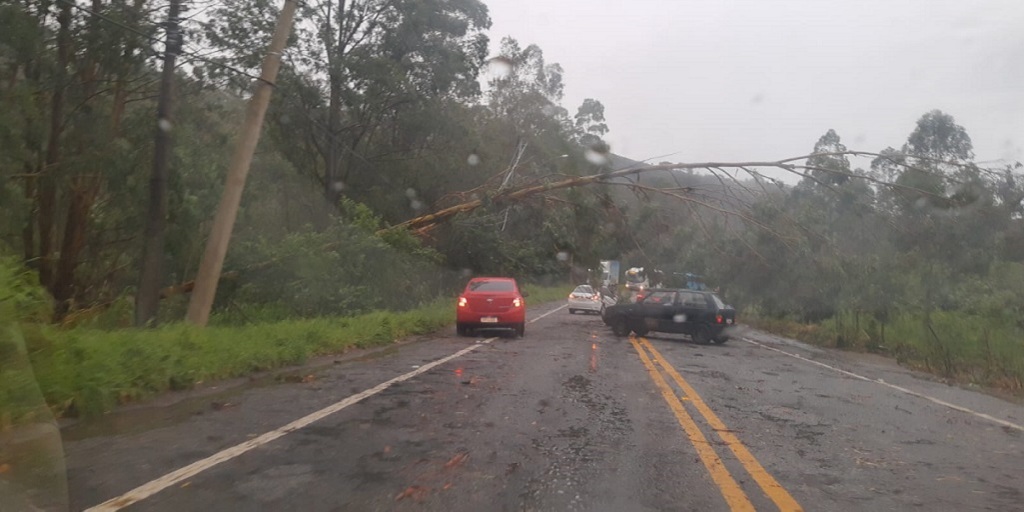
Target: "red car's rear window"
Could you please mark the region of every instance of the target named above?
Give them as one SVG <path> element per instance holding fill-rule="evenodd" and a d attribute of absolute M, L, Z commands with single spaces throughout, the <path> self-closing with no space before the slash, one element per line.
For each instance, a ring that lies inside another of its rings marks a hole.
<path fill-rule="evenodd" d="M 510 292 L 516 290 L 513 281 L 497 280 L 493 281 L 474 281 L 469 283 L 468 288 L 469 291 L 485 292 Z"/>

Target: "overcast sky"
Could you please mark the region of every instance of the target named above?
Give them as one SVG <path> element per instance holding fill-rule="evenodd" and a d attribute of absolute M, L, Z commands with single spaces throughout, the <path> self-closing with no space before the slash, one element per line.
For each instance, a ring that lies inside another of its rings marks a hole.
<path fill-rule="evenodd" d="M 612 151 L 637 160 L 678 152 L 661 160 L 682 161 L 772 159 L 808 153 L 822 133 L 833 127 L 850 149 L 877 151 L 887 146 L 900 147 L 922 114 L 936 108 L 953 115 L 972 137 L 978 160 L 1024 160 L 1024 0 L 889 1 L 671 0 L 486 0 L 494 23 L 490 33 L 493 51 L 505 35 L 541 46 L 547 60 L 564 66 L 566 87 L 564 105 L 572 114 L 585 97 L 597 98 L 605 105 Z"/>

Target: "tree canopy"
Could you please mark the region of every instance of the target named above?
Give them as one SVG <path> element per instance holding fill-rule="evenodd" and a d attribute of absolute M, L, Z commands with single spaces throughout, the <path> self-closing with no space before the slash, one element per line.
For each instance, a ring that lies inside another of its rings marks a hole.
<path fill-rule="evenodd" d="M 851 151 L 836 131 L 827 128 L 805 156 L 774 162 L 642 163 L 617 156 L 603 139 L 612 130 L 600 99 L 587 98 L 579 106 L 564 106 L 565 71 L 538 46 L 507 37 L 492 45 L 488 9 L 480 0 L 317 0 L 304 3 L 287 50 L 234 234 L 217 308 L 287 315 L 344 314 L 395 305 L 384 298 L 402 289 L 402 308 L 447 293 L 470 274 L 508 274 L 536 280 L 584 280 L 602 259 L 704 275 L 738 304 L 813 321 L 856 309 L 881 318 L 894 312 L 979 308 L 979 297 L 997 292 L 1019 306 L 1021 297 L 1000 279 L 1024 266 L 1024 183 L 1019 163 L 987 168 L 974 161 L 972 139 L 948 112 L 928 111 L 909 130 L 905 143 L 873 152 Z M 0 191 L 2 248 L 35 272 L 57 305 L 55 317 L 66 321 L 128 301 L 135 291 L 153 140 L 159 62 L 163 49 L 165 5 L 147 0 L 98 0 L 92 3 L 19 1 L 0 4 L 0 60 Z M 247 96 L 279 8 L 274 0 L 227 0 L 185 20 L 185 42 L 176 76 L 172 151 L 162 319 L 180 319 L 186 285 L 194 276 Z M 444 212 L 432 222 L 408 222 Z"/>

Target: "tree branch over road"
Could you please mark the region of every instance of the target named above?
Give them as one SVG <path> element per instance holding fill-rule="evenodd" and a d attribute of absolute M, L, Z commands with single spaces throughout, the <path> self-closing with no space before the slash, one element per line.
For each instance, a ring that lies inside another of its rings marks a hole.
<path fill-rule="evenodd" d="M 735 169 L 748 173 L 756 179 L 761 173 L 751 172 L 750 168 L 773 168 L 814 180 L 806 171 L 814 170 L 841 175 L 854 179 L 860 179 L 882 186 L 906 190 L 926 195 L 935 195 L 928 191 L 879 179 L 871 176 L 803 164 L 797 164 L 816 156 L 852 156 L 878 158 L 888 158 L 888 155 L 859 151 L 846 151 L 834 153 L 816 153 L 773 161 L 679 163 L 630 167 L 603 173 L 569 178 L 544 184 L 528 186 L 491 196 L 487 199 L 474 199 L 408 220 L 393 227 L 415 231 L 422 231 L 444 222 L 459 214 L 472 212 L 488 203 L 505 204 L 526 200 L 538 194 L 563 189 L 599 184 L 632 186 L 637 189 L 640 185 L 618 182 L 613 180 L 641 174 L 662 171 L 705 170 L 713 174 L 725 169 Z M 697 199 L 676 193 L 674 197 L 681 200 L 701 203 Z M 916 168 L 903 162 L 892 162 L 903 167 L 927 173 L 931 171 Z M 741 215 L 737 212 L 720 210 L 724 213 Z M 702 206 L 712 207 L 704 202 Z M 748 221 L 757 222 L 748 217 Z M 662 194 L 667 192 L 659 189 Z"/>
<path fill-rule="evenodd" d="M 536 197 L 549 197 L 549 192 L 593 185 L 608 185 L 625 187 L 637 191 L 660 194 L 685 203 L 695 208 L 705 208 L 726 215 L 733 216 L 776 237 L 788 246 L 791 238 L 758 219 L 744 208 L 731 209 L 709 203 L 686 187 L 656 187 L 623 180 L 643 174 L 670 171 L 704 170 L 719 178 L 723 174 L 739 185 L 739 179 L 727 170 L 733 170 L 751 176 L 765 195 L 769 192 L 761 185 L 765 179 L 778 181 L 765 175 L 757 169 L 778 169 L 822 185 L 834 193 L 839 192 L 809 172 L 816 171 L 862 180 L 878 186 L 938 198 L 933 192 L 885 180 L 869 175 L 803 164 L 812 157 L 833 156 L 851 156 L 887 160 L 905 169 L 934 174 L 931 170 L 923 169 L 895 159 L 891 155 L 860 151 L 843 151 L 830 153 L 815 153 L 772 161 L 706 162 L 634 166 L 597 174 L 565 178 L 547 183 L 532 183 L 497 193 L 498 178 L 507 173 L 507 168 L 495 174 L 483 185 L 461 192 L 451 192 L 443 199 L 477 197 L 379 230 L 378 235 L 394 230 L 407 230 L 422 238 L 435 228 L 461 214 L 471 213 L 489 205 L 508 205 L 526 201 Z M 246 273 L 268 268 L 280 261 L 270 260 L 226 273 L 221 278 L 234 279 Z M 195 285 L 192 280 L 163 289 L 162 298 L 190 292 Z M 939 163 L 960 167 L 968 165 L 943 161 Z M 322 249 L 329 250 L 338 244 L 327 244 Z M 748 193 L 757 192 L 743 185 Z M 494 188 L 488 196 L 488 184 Z"/>

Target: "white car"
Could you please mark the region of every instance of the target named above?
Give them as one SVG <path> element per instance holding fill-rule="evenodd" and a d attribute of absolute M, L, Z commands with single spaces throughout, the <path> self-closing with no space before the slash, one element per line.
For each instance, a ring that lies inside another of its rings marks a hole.
<path fill-rule="evenodd" d="M 573 290 L 568 299 L 568 307 L 570 315 L 579 312 L 591 312 L 601 314 L 606 306 L 612 305 L 616 302 L 613 298 L 602 293 L 589 285 L 580 285 Z"/>

